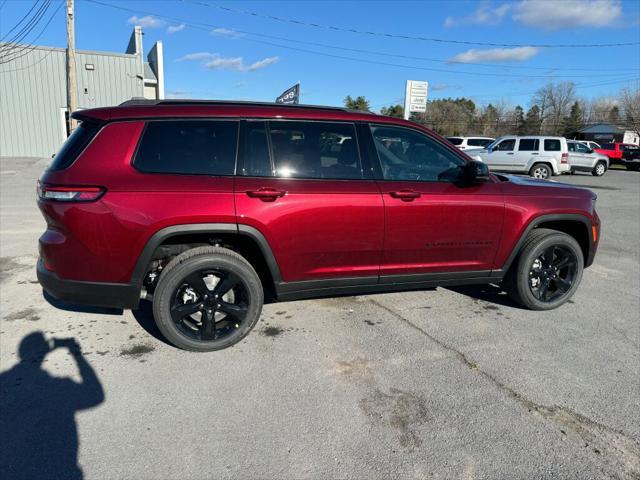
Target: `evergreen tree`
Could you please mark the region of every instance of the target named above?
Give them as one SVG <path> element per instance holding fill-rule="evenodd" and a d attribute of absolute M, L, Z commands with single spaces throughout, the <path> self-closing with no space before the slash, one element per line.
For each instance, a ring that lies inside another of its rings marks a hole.
<path fill-rule="evenodd" d="M 513 128 L 517 135 L 524 135 L 524 125 L 525 127 L 524 111 L 522 107 L 519 105 L 515 107 L 513 116 L 514 118 L 514 128 Z"/>
<path fill-rule="evenodd" d="M 524 135 L 539 135 L 542 121 L 540 108 L 534 104 L 527 112 L 525 118 L 522 131 Z"/>
<path fill-rule="evenodd" d="M 370 111 L 369 101 L 363 96 L 359 96 L 354 98 L 349 95 L 344 99 L 344 104 L 346 108 L 356 110 Z"/>
<path fill-rule="evenodd" d="M 571 107 L 570 111 L 569 116 L 565 117 L 564 122 L 563 135 L 569 137 L 574 137 L 584 126 L 583 120 L 584 116 L 582 110 L 578 101 L 575 101 Z"/>

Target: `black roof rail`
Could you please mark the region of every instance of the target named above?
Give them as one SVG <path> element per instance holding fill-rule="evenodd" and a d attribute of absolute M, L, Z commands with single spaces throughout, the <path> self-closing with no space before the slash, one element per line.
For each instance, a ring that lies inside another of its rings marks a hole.
<path fill-rule="evenodd" d="M 122 103 L 118 106 L 153 106 L 162 105 L 183 106 L 196 105 L 211 106 L 219 105 L 222 106 L 248 106 L 271 107 L 297 108 L 327 110 L 333 110 L 354 113 L 371 114 L 375 115 L 375 113 L 369 111 L 349 109 L 342 107 L 315 105 L 300 104 L 294 105 L 281 104 L 273 102 L 239 101 L 225 100 L 206 100 L 184 99 L 166 99 L 162 100 L 138 98 L 133 98 Z"/>

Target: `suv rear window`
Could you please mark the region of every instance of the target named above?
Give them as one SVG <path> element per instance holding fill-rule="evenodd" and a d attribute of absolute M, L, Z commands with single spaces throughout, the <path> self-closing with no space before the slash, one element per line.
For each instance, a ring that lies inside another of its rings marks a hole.
<path fill-rule="evenodd" d="M 458 137 L 446 137 L 447 140 L 452 144 L 456 146 L 460 145 L 463 143 L 463 139 Z M 472 145 L 470 140 L 467 144 Z"/>
<path fill-rule="evenodd" d="M 134 167 L 143 172 L 153 173 L 197 174 L 208 175 L 233 175 L 235 171 L 236 150 L 239 123 L 235 121 L 205 120 L 174 120 L 169 121 L 154 121 L 148 122 L 142 135 L 134 161 Z"/>
<path fill-rule="evenodd" d="M 467 145 L 470 146 L 477 146 L 484 147 L 488 145 L 494 141 L 490 139 L 468 139 L 467 141 Z"/>
<path fill-rule="evenodd" d="M 539 140 L 537 139 L 520 139 L 519 144 L 518 150 L 521 151 L 537 151 L 539 148 Z"/>
<path fill-rule="evenodd" d="M 612 143 L 605 143 L 607 144 L 603 144 L 601 148 L 605 150 L 615 150 L 615 145 Z"/>
<path fill-rule="evenodd" d="M 65 142 L 60 150 L 55 156 L 49 168 L 51 170 L 61 170 L 70 166 L 94 137 L 100 128 L 101 124 L 93 122 L 83 121 L 73 132 Z"/>
<path fill-rule="evenodd" d="M 547 151 L 561 151 L 561 143 L 559 139 L 545 139 L 544 142 L 544 150 Z"/>

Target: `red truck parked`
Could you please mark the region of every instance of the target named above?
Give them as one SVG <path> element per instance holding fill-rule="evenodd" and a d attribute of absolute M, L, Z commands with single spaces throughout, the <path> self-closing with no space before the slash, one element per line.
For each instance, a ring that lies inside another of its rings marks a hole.
<path fill-rule="evenodd" d="M 636 171 L 640 169 L 640 148 L 638 145 L 621 143 L 622 142 L 614 142 L 603 144 L 601 148 L 595 150 L 595 151 L 604 155 L 608 156 L 611 162 L 625 165 L 627 169 Z"/>
<path fill-rule="evenodd" d="M 152 300 L 154 316 L 161 332 L 177 347 L 199 351 L 222 349 L 241 340 L 259 320 L 265 292 L 279 300 L 469 284 L 501 283 L 515 301 L 528 308 L 542 310 L 558 307 L 571 297 L 579 285 L 584 268 L 592 264 L 598 243 L 600 225 L 593 192 L 559 183 L 494 174 L 425 127 L 400 119 L 338 108 L 266 104 L 193 101 L 131 101 L 117 107 L 85 110 L 72 114 L 81 122 L 38 182 L 38 203 L 48 225 L 39 242 L 38 280 L 52 296 L 72 302 L 136 309 L 141 299 Z"/>

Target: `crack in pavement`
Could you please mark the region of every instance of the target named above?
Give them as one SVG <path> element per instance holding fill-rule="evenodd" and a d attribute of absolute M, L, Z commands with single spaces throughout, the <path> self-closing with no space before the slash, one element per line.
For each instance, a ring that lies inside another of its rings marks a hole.
<path fill-rule="evenodd" d="M 371 303 L 377 306 L 428 338 L 443 349 L 454 354 L 458 360 L 470 369 L 481 375 L 533 414 L 557 424 L 577 434 L 584 443 L 584 448 L 590 448 L 610 470 L 607 474 L 615 478 L 640 480 L 640 443 L 619 430 L 614 429 L 580 414 L 563 407 L 542 405 L 534 402 L 482 369 L 478 364 L 472 361 L 461 351 L 437 338 L 399 313 L 373 299 L 368 299 Z M 561 433 L 566 435 L 565 431 L 561 429 Z"/>

